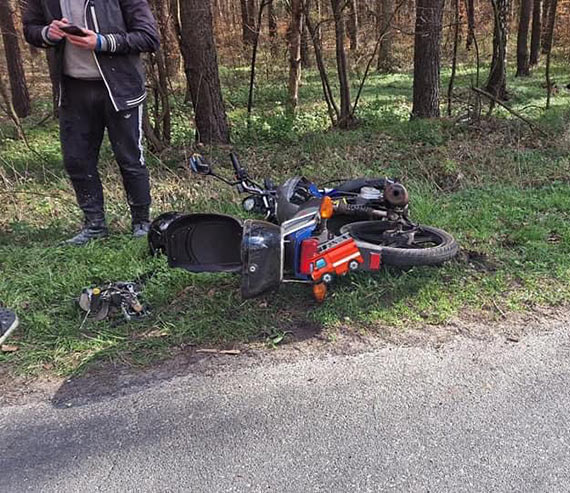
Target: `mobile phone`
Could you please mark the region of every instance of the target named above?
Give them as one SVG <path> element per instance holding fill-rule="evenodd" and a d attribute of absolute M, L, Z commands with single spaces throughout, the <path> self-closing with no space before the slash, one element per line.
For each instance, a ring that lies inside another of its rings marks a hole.
<path fill-rule="evenodd" d="M 87 35 L 84 30 L 79 27 L 75 25 L 66 25 L 59 28 L 65 33 L 81 37 L 86 37 Z"/>

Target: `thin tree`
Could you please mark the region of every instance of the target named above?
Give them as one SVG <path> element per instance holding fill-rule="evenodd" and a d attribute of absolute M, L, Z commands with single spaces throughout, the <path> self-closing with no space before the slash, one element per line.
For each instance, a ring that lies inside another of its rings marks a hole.
<path fill-rule="evenodd" d="M 388 72 L 392 70 L 394 65 L 393 48 L 393 43 L 394 33 L 391 27 L 391 23 L 393 16 L 394 7 L 393 0 L 376 0 L 376 25 L 377 35 L 382 36 L 378 54 L 378 62 L 377 67 L 379 71 Z"/>
<path fill-rule="evenodd" d="M 252 0 L 240 0 L 241 15 L 242 23 L 242 37 L 244 45 L 253 44 L 255 38 L 254 19 L 254 11 L 253 13 L 254 6 Z"/>
<path fill-rule="evenodd" d="M 57 118 L 59 113 L 59 80 L 60 76 L 57 67 L 57 58 L 56 54 L 54 50 L 45 50 L 46 62 L 47 67 L 51 84 L 52 104 L 52 112 L 54 117 Z"/>
<path fill-rule="evenodd" d="M 530 54 L 529 62 L 530 66 L 538 64 L 540 54 L 541 32 L 541 7 L 542 5 L 541 0 L 533 0 L 532 27 L 531 33 Z"/>
<path fill-rule="evenodd" d="M 467 25 L 466 50 L 470 50 L 472 45 L 476 42 L 475 35 L 475 13 L 474 0 L 465 0 L 466 5 Z"/>
<path fill-rule="evenodd" d="M 427 118 L 440 116 L 439 98 L 441 45 L 443 10 L 444 0 L 417 0 L 416 7 L 415 39 L 414 46 L 414 70 L 412 118 Z"/>
<path fill-rule="evenodd" d="M 256 7 L 255 0 L 247 0 L 247 18 L 248 36 L 248 40 L 251 45 L 254 42 L 256 37 L 256 30 L 255 17 Z"/>
<path fill-rule="evenodd" d="M 168 77 L 172 77 L 176 76 L 179 70 L 180 60 L 180 53 L 176 31 L 176 14 L 172 9 L 171 3 L 163 0 L 152 0 L 149 2 L 157 21 L 161 38 L 161 48 L 167 71 Z"/>
<path fill-rule="evenodd" d="M 340 111 L 334 97 L 328 75 L 325 65 L 323 53 L 321 31 L 319 22 L 319 27 L 315 26 L 311 19 L 311 0 L 305 0 L 303 7 L 307 28 L 310 34 L 315 54 L 315 59 L 321 80 L 324 98 L 327 105 L 330 120 L 333 126 L 337 125 L 340 115 Z M 321 13 L 320 8 L 320 4 L 317 0 L 317 6 L 319 17 Z"/>
<path fill-rule="evenodd" d="M 350 50 L 354 51 L 358 50 L 359 44 L 359 22 L 358 9 L 356 4 L 356 0 L 347 0 L 347 4 L 349 11 L 347 26 L 348 35 L 350 40 Z"/>
<path fill-rule="evenodd" d="M 247 118 L 248 130 L 252 121 L 250 118 L 253 107 L 253 96 L 255 83 L 256 69 L 256 64 L 259 41 L 262 24 L 263 13 L 266 6 L 272 4 L 274 0 L 261 0 L 259 8 L 257 22 L 254 26 L 254 33 L 255 35 L 253 41 L 250 75 L 249 93 L 248 97 Z"/>
<path fill-rule="evenodd" d="M 166 148 L 170 143 L 171 137 L 171 110 L 169 96 L 169 83 L 167 63 L 165 58 L 163 49 L 161 48 L 155 54 L 150 54 L 147 58 L 147 63 L 150 69 L 147 71 L 149 82 L 151 98 L 152 104 L 147 104 L 144 109 L 143 130 L 148 140 L 156 152 L 160 152 Z M 151 107 L 153 114 L 153 122 L 151 122 L 149 115 L 149 107 Z"/>
<path fill-rule="evenodd" d="M 356 120 L 355 116 L 361 95 L 373 63 L 376 59 L 380 44 L 385 32 L 379 33 L 372 53 L 368 60 L 353 103 L 352 105 L 350 99 L 350 91 L 343 91 L 343 87 L 349 87 L 348 74 L 346 70 L 346 56 L 343 43 L 339 44 L 339 39 L 344 39 L 344 33 L 340 25 L 340 32 L 335 28 L 337 39 L 337 71 L 341 88 L 341 105 L 349 108 L 348 116 L 342 113 L 335 99 L 325 65 L 324 60 L 322 42 L 319 28 L 313 24 L 311 17 L 311 0 L 305 0 L 303 8 L 307 27 L 311 37 L 323 90 L 324 97 L 332 125 L 342 128 L 350 128 Z M 406 0 L 401 0 L 392 14 L 390 22 L 404 4 Z M 344 52 L 344 71 L 339 68 L 339 60 L 343 59 Z M 339 19 L 342 23 L 342 14 L 335 21 L 335 26 Z M 320 8 L 317 2 L 317 8 L 320 19 Z M 338 5 L 342 12 L 343 5 Z"/>
<path fill-rule="evenodd" d="M 272 40 L 277 37 L 278 31 L 277 17 L 274 2 L 270 2 L 268 5 L 268 27 L 269 35 Z"/>
<path fill-rule="evenodd" d="M 345 0 L 331 0 L 331 5 L 333 12 L 335 31 L 337 72 L 338 76 L 340 89 L 340 113 L 337 125 L 341 128 L 348 128 L 353 125 L 354 120 L 351 103 L 350 88 L 348 74 L 346 53 L 345 46 L 345 25 L 344 10 L 346 6 Z"/>
<path fill-rule="evenodd" d="M 180 4 L 181 30 L 181 49 L 184 57 L 185 71 L 194 108 L 196 125 L 198 131 L 197 141 L 207 144 L 227 144 L 230 140 L 230 133 L 221 90 L 217 53 L 214 39 L 212 14 L 210 0 L 182 0 Z"/>
<path fill-rule="evenodd" d="M 25 136 L 21 122 L 19 117 L 15 110 L 11 97 L 5 83 L 3 79 L 3 75 L 0 73 L 0 110 L 2 110 L 9 119 L 13 122 L 16 133 L 17 138 L 20 139 L 25 140 Z"/>
<path fill-rule="evenodd" d="M 548 17 L 545 21 L 546 27 L 546 32 L 544 48 L 546 51 L 546 67 L 545 72 L 547 88 L 547 94 L 546 109 L 549 109 L 550 105 L 553 84 L 550 75 L 550 69 L 551 55 L 554 38 L 554 30 L 556 19 L 556 15 L 558 0 L 550 0 L 551 3 L 548 12 Z"/>
<path fill-rule="evenodd" d="M 14 13 L 9 0 L 0 0 L 0 29 L 2 33 L 7 68 L 10 84 L 12 105 L 18 117 L 22 118 L 30 115 L 30 100 L 22 58 L 19 43 L 18 34 L 15 27 L 14 18 Z"/>
<path fill-rule="evenodd" d="M 288 91 L 288 106 L 290 111 L 294 113 L 298 103 L 298 94 L 301 77 L 301 39 L 303 28 L 302 0 L 291 0 L 290 4 L 291 8 L 291 16 L 287 35 L 289 55 L 289 68 Z"/>
<path fill-rule="evenodd" d="M 542 16 L 541 37 L 541 42 L 540 42 L 542 54 L 547 54 L 547 50 L 546 46 L 547 42 L 546 39 L 548 35 L 548 23 L 550 8 L 553 0 L 543 0 L 542 5 L 542 11 L 541 18 Z"/>
<path fill-rule="evenodd" d="M 520 12 L 518 28 L 517 43 L 517 68 L 516 77 L 530 76 L 529 65 L 528 34 L 532 9 L 533 5 L 533 0 L 520 0 Z"/>
<path fill-rule="evenodd" d="M 460 23 L 460 11 L 459 0 L 454 0 L 454 36 L 453 47 L 452 66 L 450 78 L 448 86 L 447 103 L 447 112 L 448 116 L 451 116 L 452 110 L 452 102 L 454 86 L 457 68 L 457 60 L 459 39 Z"/>
<path fill-rule="evenodd" d="M 303 30 L 301 38 L 301 67 L 312 67 L 312 60 L 310 56 L 310 35 L 304 17 L 303 18 Z"/>
<path fill-rule="evenodd" d="M 268 26 L 268 30 L 270 42 L 270 50 L 272 57 L 276 57 L 278 54 L 278 30 L 277 15 L 274 0 L 267 5 L 268 11 L 267 18 Z"/>
<path fill-rule="evenodd" d="M 506 80 L 507 51 L 508 33 L 509 0 L 491 0 L 493 8 L 494 16 L 493 54 L 491 67 L 488 79 L 486 85 L 486 91 L 499 99 L 507 99 Z"/>

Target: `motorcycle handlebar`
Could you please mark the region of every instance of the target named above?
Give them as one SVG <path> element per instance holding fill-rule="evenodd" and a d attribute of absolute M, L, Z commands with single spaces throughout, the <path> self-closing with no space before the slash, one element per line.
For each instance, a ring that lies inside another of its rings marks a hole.
<path fill-rule="evenodd" d="M 236 174 L 236 178 L 241 179 L 244 175 L 244 171 L 245 171 L 241 166 L 241 165 L 237 156 L 234 152 L 230 152 L 230 158 Z"/>

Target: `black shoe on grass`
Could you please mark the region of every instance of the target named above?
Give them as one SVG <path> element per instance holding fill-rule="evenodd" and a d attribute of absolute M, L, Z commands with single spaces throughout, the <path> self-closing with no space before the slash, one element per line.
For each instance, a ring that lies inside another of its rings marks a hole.
<path fill-rule="evenodd" d="M 108 236 L 108 228 L 103 224 L 96 225 L 92 224 L 91 225 L 87 225 L 76 235 L 63 243 L 64 245 L 77 246 L 82 246 L 86 244 L 92 240 L 104 238 Z"/>
<path fill-rule="evenodd" d="M 147 236 L 149 232 L 151 223 L 144 221 L 146 222 L 134 223 L 132 226 L 132 233 L 134 237 L 138 238 Z"/>

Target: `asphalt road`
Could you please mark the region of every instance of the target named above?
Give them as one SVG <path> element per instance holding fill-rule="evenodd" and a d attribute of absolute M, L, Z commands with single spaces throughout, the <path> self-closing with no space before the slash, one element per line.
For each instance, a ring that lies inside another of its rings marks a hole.
<path fill-rule="evenodd" d="M 0 409 L 0 492 L 39 491 L 75 492 L 106 491 L 277 491 L 281 492 L 424 491 L 570 491 L 570 330 L 562 325 L 546 333 L 535 333 L 515 343 L 499 338 L 491 342 L 457 339 L 441 348 L 387 348 L 350 356 L 301 357 L 292 362 L 244 367 L 172 378 L 126 394 L 59 408 L 46 401 Z"/>

